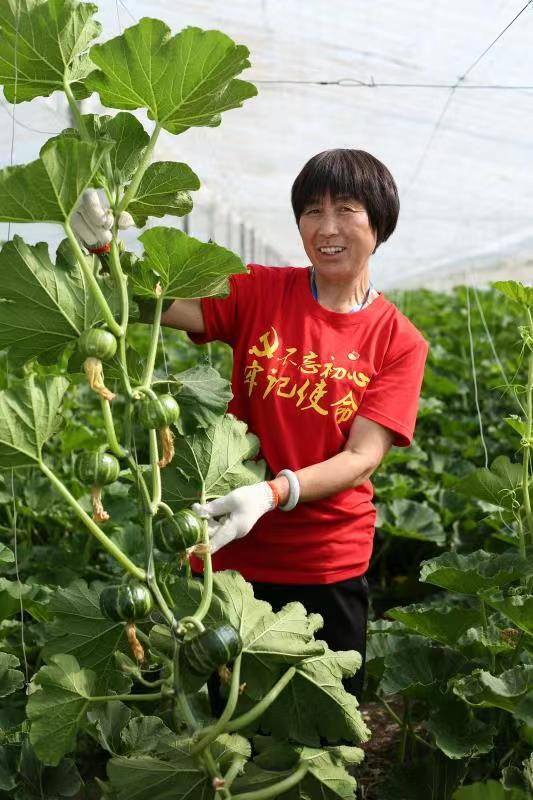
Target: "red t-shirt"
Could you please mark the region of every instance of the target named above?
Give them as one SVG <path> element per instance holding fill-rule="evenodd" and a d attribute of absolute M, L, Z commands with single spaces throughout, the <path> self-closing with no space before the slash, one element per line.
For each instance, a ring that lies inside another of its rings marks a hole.
<path fill-rule="evenodd" d="M 231 276 L 228 298 L 202 298 L 205 334 L 188 334 L 198 344 L 220 339 L 233 347 L 232 398 L 228 410 L 247 423 L 250 430 L 259 437 L 262 456 L 273 474 L 286 467 L 294 471 L 328 459 L 343 450 L 356 413 L 395 431 L 394 445 L 406 448 L 412 441 L 428 344 L 419 331 L 382 293 L 366 308 L 357 313 L 338 313 L 322 307 L 312 296 L 308 269 L 297 267 L 269 267 L 249 263 L 248 274 Z M 290 512 L 275 510 L 262 516 L 248 535 L 225 546 L 213 556 L 213 569 L 237 569 L 247 580 L 287 584 L 328 584 L 364 574 L 370 562 L 376 517 L 372 485 L 370 481 L 317 501 L 300 503 Z M 202 561 L 194 558 L 193 568 L 201 571 Z"/>

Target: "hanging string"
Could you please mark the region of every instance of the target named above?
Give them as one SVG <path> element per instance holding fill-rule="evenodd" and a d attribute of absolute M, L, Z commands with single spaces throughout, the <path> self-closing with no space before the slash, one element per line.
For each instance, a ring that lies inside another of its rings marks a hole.
<path fill-rule="evenodd" d="M 17 508 L 14 484 L 14 470 L 11 468 L 11 492 L 13 507 L 13 518 L 12 525 L 14 545 L 14 554 L 16 578 L 19 591 L 20 614 L 21 620 L 21 646 L 24 664 L 26 693 L 29 689 L 29 673 L 26 650 L 25 639 L 25 632 L 24 628 L 25 624 L 23 603 L 22 596 L 22 585 L 20 577 L 18 554 L 18 529 Z M 12 168 L 14 161 L 14 151 L 18 79 L 18 45 L 20 18 L 20 0 L 18 0 L 16 8 L 16 22 L 14 44 L 14 68 L 15 72 L 14 83 L 14 93 L 11 136 L 10 155 L 10 165 Z M 8 222 L 7 240 L 11 241 L 11 222 Z"/>
<path fill-rule="evenodd" d="M 421 171 L 437 133 L 441 126 L 455 92 L 467 77 L 505 33 L 518 19 L 531 4 L 533 0 L 529 0 L 526 4 L 520 11 L 506 26 L 472 63 L 451 88 L 450 93 L 446 101 L 437 121 L 433 127 L 432 131 L 421 155 L 414 169 L 410 179 L 404 192 L 404 198 L 415 183 Z"/>
<path fill-rule="evenodd" d="M 470 287 L 466 279 L 466 296 L 467 320 L 467 324 L 469 340 L 470 354 L 474 392 L 474 397 L 480 432 L 480 436 L 484 451 L 485 457 L 485 467 L 489 467 L 488 458 L 488 453 L 484 436 L 483 421 L 479 401 L 477 375 L 471 320 Z"/>

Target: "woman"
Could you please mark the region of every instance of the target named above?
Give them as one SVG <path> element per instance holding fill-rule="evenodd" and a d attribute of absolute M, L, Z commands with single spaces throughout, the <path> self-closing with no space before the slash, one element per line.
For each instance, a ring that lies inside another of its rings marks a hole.
<path fill-rule="evenodd" d="M 325 619 L 320 635 L 333 650 L 355 649 L 362 654 L 363 668 L 344 684 L 360 701 L 363 687 L 368 597 L 367 570 L 371 554 L 376 514 L 370 477 L 392 445 L 408 446 L 412 439 L 428 345 L 418 330 L 369 281 L 369 259 L 395 228 L 400 207 L 394 178 L 383 164 L 365 151 L 343 149 L 321 152 L 307 162 L 292 186 L 292 207 L 310 266 L 306 269 L 248 265 L 248 274 L 232 276 L 230 297 L 175 302 L 163 316 L 165 325 L 186 329 L 194 343 L 222 340 L 233 347 L 232 401 L 229 409 L 260 437 L 261 454 L 274 478 L 235 490 L 196 509 L 208 515 L 214 569 L 237 569 L 253 584 L 255 596 L 270 602 L 275 610 L 296 599 Z"/>
<path fill-rule="evenodd" d="M 361 150 L 339 149 L 318 153 L 306 163 L 292 186 L 292 207 L 310 266 L 303 268 L 248 265 L 248 273 L 231 276 L 229 297 L 175 301 L 162 317 L 164 325 L 185 330 L 196 344 L 221 339 L 233 347 L 232 400 L 228 408 L 258 436 L 271 479 L 246 486 L 196 508 L 208 517 L 214 570 L 237 569 L 253 584 L 255 595 L 271 603 L 275 611 L 294 599 L 323 616 L 324 626 L 319 635 L 334 650 L 356 649 L 362 656 L 363 666 L 344 686 L 360 700 L 363 688 L 368 598 L 366 572 L 371 556 L 376 514 L 370 477 L 392 445 L 408 447 L 413 435 L 428 345 L 416 327 L 369 281 L 369 258 L 394 231 L 399 211 L 398 191 L 390 171 L 372 155 Z"/>

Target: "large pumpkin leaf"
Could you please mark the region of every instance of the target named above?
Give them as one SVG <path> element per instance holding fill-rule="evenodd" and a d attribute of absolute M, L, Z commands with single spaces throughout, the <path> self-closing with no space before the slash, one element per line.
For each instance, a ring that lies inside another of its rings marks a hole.
<path fill-rule="evenodd" d="M 252 763 L 247 765 L 242 777 L 237 778 L 233 786 L 239 793 L 267 788 L 287 777 L 303 762 L 309 769 L 297 786 L 283 793 L 283 800 L 290 800 L 351 800 L 355 797 L 356 781 L 346 770 L 336 757 L 336 749 L 324 750 L 308 747 L 297 747 L 276 741 L 264 748 Z M 364 754 L 359 748 L 343 748 L 354 752 L 352 763 L 359 763 Z M 269 737 L 256 737 L 254 743 L 261 739 L 267 740 Z M 290 767 L 286 767 L 284 762 L 292 761 Z M 280 763 L 284 766 L 282 770 Z"/>
<path fill-rule="evenodd" d="M 422 635 L 429 637 L 447 645 L 453 645 L 468 629 L 482 623 L 481 611 L 475 608 L 462 608 L 459 615 L 457 609 L 444 604 L 440 607 L 413 604 L 387 610 L 386 615 L 401 622 L 408 628 Z"/>
<path fill-rule="evenodd" d="M 245 100 L 257 94 L 256 86 L 233 77 L 250 66 L 247 47 L 235 44 L 228 36 L 216 30 L 204 31 L 196 27 L 189 27 L 172 37 L 169 27 L 158 19 L 142 18 L 139 23 L 125 30 L 122 35 L 92 47 L 90 56 L 98 68 L 87 80 L 88 88 L 99 93 L 102 104 L 123 109 L 147 108 L 149 118 L 154 120 L 171 133 L 180 134 L 192 126 L 220 126 L 222 112 L 242 105 Z"/>
<path fill-rule="evenodd" d="M 533 636 L 533 595 L 527 592 L 526 588 L 522 586 L 520 587 L 515 587 L 506 595 L 502 592 L 495 593 L 484 596 L 485 601 L 491 606 L 499 611 L 517 625 L 520 629 Z"/>
<path fill-rule="evenodd" d="M 498 456 L 492 463 L 490 468 L 480 468 L 469 473 L 458 481 L 455 488 L 464 495 L 486 501 L 503 508 L 511 508 L 516 493 L 521 490 L 522 480 L 522 466 L 511 462 L 507 456 Z"/>
<path fill-rule="evenodd" d="M 26 165 L 7 167 L 0 171 L 0 222 L 51 222 L 62 223 L 69 220 L 83 191 L 91 184 L 104 156 L 112 147 L 112 142 L 86 143 L 68 135 L 51 140 L 42 147 L 39 159 Z"/>
<path fill-rule="evenodd" d="M 533 306 L 533 287 L 527 286 L 517 281 L 497 281 L 490 284 L 492 286 L 515 302 L 526 308 L 529 308 Z"/>
<path fill-rule="evenodd" d="M 81 579 L 73 582 L 69 587 L 57 589 L 49 604 L 49 610 L 54 616 L 54 620 L 48 627 L 48 639 L 43 652 L 46 659 L 50 659 L 61 653 L 74 656 L 81 666 L 93 669 L 99 692 L 105 693 L 110 688 L 119 691 L 126 691 L 132 682 L 118 671 L 114 656 L 115 651 L 120 650 L 128 653 L 128 647 L 124 631 L 124 623 L 115 622 L 103 617 L 99 607 L 99 594 Z"/>
<path fill-rule="evenodd" d="M 181 413 L 179 423 L 185 433 L 190 434 L 197 428 L 206 428 L 216 423 L 219 417 L 225 413 L 232 394 L 230 382 L 221 376 L 213 367 L 199 364 L 172 377 L 179 383 L 177 398 Z"/>
<path fill-rule="evenodd" d="M 434 542 L 436 544 L 444 544 L 446 540 L 446 535 L 441 523 L 439 515 L 426 504 L 407 499 L 395 498 L 386 506 L 390 522 L 386 519 L 379 522 L 379 526 L 389 533 L 396 536 Z"/>
<path fill-rule="evenodd" d="M 243 644 L 243 653 L 241 671 L 241 682 L 246 682 L 248 695 L 259 698 L 265 691 L 265 683 L 274 683 L 281 674 L 282 669 L 305 658 L 324 653 L 324 643 L 313 641 L 313 634 L 323 623 L 318 615 L 308 615 L 303 605 L 295 602 L 286 605 L 276 614 L 267 602 L 254 598 L 252 586 L 238 573 L 233 571 L 217 571 L 213 577 L 213 600 L 206 617 L 207 623 L 212 627 L 225 623 L 231 624 L 240 634 Z M 180 617 L 194 613 L 201 599 L 202 585 L 198 580 L 178 580 L 170 587 L 175 603 L 175 613 Z"/>
<path fill-rule="evenodd" d="M 431 697 L 437 688 L 444 692 L 448 679 L 462 671 L 468 662 L 464 656 L 450 648 L 442 646 L 435 646 L 430 642 L 421 638 L 417 640 L 413 638 L 402 647 L 389 653 L 385 658 L 385 667 L 381 685 L 383 692 L 387 694 L 394 694 L 400 692 L 419 697 Z"/>
<path fill-rule="evenodd" d="M 468 758 L 474 758 L 484 753 L 490 752 L 494 745 L 493 739 L 498 729 L 491 725 L 483 723 L 474 716 L 465 704 L 447 693 L 435 703 L 432 706 L 426 727 L 435 738 L 436 745 L 449 758 L 457 759 Z"/>
<path fill-rule="evenodd" d="M 15 668 L 19 666 L 19 660 L 16 656 L 4 652 L 0 652 L 0 698 L 6 697 L 24 686 L 24 674 L 19 670 Z"/>
<path fill-rule="evenodd" d="M 463 699 L 469 705 L 485 707 L 496 707 L 513 712 L 519 704 L 533 687 L 533 665 L 520 665 L 507 670 L 496 677 L 489 672 L 481 669 L 474 670 L 471 674 L 464 677 L 455 679 L 452 684 L 454 693 Z"/>
<path fill-rule="evenodd" d="M 32 358 L 38 358 L 43 364 L 53 364 L 67 345 L 78 338 L 82 331 L 90 327 L 101 317 L 101 313 L 88 287 L 85 276 L 77 262 L 68 268 L 62 264 L 53 264 L 49 257 L 48 248 L 44 242 L 33 246 L 27 245 L 17 234 L 12 240 L 6 243 L 0 252 L 0 299 L 1 303 L 0 324 L 0 349 L 8 349 L 11 366 L 22 365 Z"/>
<path fill-rule="evenodd" d="M 91 3 L 80 3 L 76 0 L 4 0 L 0 5 L 0 84 L 4 84 L 4 93 L 7 100 L 12 103 L 30 100 L 39 96 L 48 96 L 58 90 L 63 91 L 65 79 L 77 99 L 86 98 L 91 92 L 84 86 L 84 80 L 94 67 L 86 52 L 90 42 L 100 34 L 102 26 L 91 17 L 99 8 Z"/>
<path fill-rule="evenodd" d="M 259 441 L 254 434 L 247 432 L 247 425 L 228 413 L 207 429 L 199 429 L 187 437 L 177 436 L 175 444 L 176 454 L 171 464 L 162 473 L 163 492 L 165 501 L 174 506 L 181 507 L 188 507 L 199 500 L 203 490 L 207 500 L 222 496 L 239 486 L 255 483 L 264 478 L 265 466 L 264 461 L 256 462 L 252 460 L 259 450 Z"/>
<path fill-rule="evenodd" d="M 484 782 L 478 782 L 460 787 L 453 795 L 453 800 L 528 800 L 527 795 L 518 789 L 506 790 L 500 781 L 492 780 Z"/>
<path fill-rule="evenodd" d="M 213 790 L 209 776 L 199 767 L 195 758 L 182 750 L 176 752 L 171 762 L 164 761 L 150 755 L 137 755 L 129 758 L 125 757 L 112 758 L 107 765 L 107 770 L 114 796 L 118 800 L 174 800 L 213 800 Z"/>
<path fill-rule="evenodd" d="M 133 199 L 128 205 L 128 210 L 138 227 L 144 227 L 149 216 L 162 217 L 166 215 L 183 216 L 187 214 L 192 210 L 193 204 L 188 190 L 196 190 L 200 188 L 200 182 L 197 176 L 186 163 L 174 162 L 154 162 L 147 169 L 143 176 Z"/>
<path fill-rule="evenodd" d="M 354 650 L 333 652 L 327 648 L 323 654 L 309 657 L 296 665 L 294 677 L 261 717 L 261 728 L 279 738 L 288 738 L 313 746 L 319 745 L 322 737 L 332 742 L 342 739 L 352 742 L 366 742 L 370 736 L 370 732 L 360 714 L 356 698 L 344 689 L 342 679 L 354 674 L 361 667 L 361 654 Z"/>
<path fill-rule="evenodd" d="M 495 587 L 503 586 L 531 572 L 532 568 L 527 561 L 514 553 L 493 554 L 482 550 L 478 550 L 466 555 L 459 554 L 455 552 L 447 552 L 433 559 L 421 562 L 420 581 L 430 583 L 457 592 L 472 595 L 476 595 L 482 591 Z"/>
<path fill-rule="evenodd" d="M 146 231 L 139 237 L 144 247 L 144 258 L 136 263 L 133 275 L 134 293 L 142 297 L 156 297 L 156 284 L 160 283 L 165 298 L 194 298 L 225 295 L 229 292 L 228 277 L 232 274 L 246 273 L 246 269 L 239 257 L 232 252 L 214 243 L 204 243 L 177 229 L 158 226 Z"/>
<path fill-rule="evenodd" d="M 115 189 L 120 189 L 132 178 L 140 162 L 149 141 L 149 137 L 142 124 L 134 115 L 127 112 L 120 112 L 113 117 L 106 115 L 82 115 L 86 133 L 90 140 L 95 143 L 102 142 L 110 142 L 112 146 L 107 157 Z M 69 136 L 81 141 L 80 131 L 76 128 L 66 128 L 55 138 L 61 138 Z M 99 183 L 104 180 L 99 175 Z"/>
<path fill-rule="evenodd" d="M 32 680 L 32 690 L 27 706 L 27 714 L 31 723 L 30 740 L 39 758 L 44 764 L 57 765 L 63 756 L 75 748 L 77 731 L 84 722 L 91 696 L 95 696 L 96 675 L 90 670 L 81 669 L 73 656 L 61 654 L 54 657 L 50 665 L 41 667 Z"/>
<path fill-rule="evenodd" d="M 40 461 L 44 444 L 58 429 L 60 422 L 58 412 L 69 382 L 63 377 L 38 377 L 32 375 L 14 384 L 12 389 L 0 391 L 0 470 L 21 467 L 33 466 Z"/>

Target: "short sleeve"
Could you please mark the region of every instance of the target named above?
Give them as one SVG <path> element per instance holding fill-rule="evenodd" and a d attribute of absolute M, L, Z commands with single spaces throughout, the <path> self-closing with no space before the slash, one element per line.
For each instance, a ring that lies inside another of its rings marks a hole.
<path fill-rule="evenodd" d="M 205 328 L 204 333 L 188 333 L 189 338 L 196 344 L 204 344 L 216 340 L 224 342 L 233 347 L 236 335 L 239 329 L 239 321 L 245 309 L 249 307 L 250 297 L 253 291 L 254 277 L 253 265 L 248 264 L 246 273 L 231 275 L 229 279 L 230 288 L 229 295 L 223 298 L 217 297 L 208 297 L 200 299 Z"/>
<path fill-rule="evenodd" d="M 408 447 L 411 443 L 414 433 L 421 389 L 429 346 L 425 339 L 421 339 L 415 346 L 401 352 L 385 362 L 381 369 L 371 380 L 366 389 L 357 413 L 390 429 L 396 433 L 393 444 L 399 447 Z"/>

